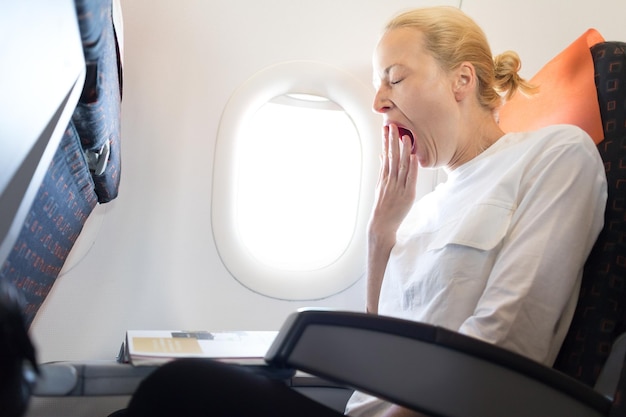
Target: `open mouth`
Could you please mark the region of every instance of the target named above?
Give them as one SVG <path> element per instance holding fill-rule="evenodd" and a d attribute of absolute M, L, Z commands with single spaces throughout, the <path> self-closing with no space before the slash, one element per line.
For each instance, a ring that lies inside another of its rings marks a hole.
<path fill-rule="evenodd" d="M 401 138 L 406 135 L 410 137 L 412 145 L 412 148 L 411 153 L 415 153 L 416 149 L 415 148 L 415 140 L 413 135 L 411 131 L 407 129 L 402 127 L 398 127 L 399 134 Z"/>

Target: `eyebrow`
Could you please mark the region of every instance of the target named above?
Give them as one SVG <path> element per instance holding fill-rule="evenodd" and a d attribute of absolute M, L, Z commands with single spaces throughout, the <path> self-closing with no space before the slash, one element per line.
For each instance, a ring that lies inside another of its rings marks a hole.
<path fill-rule="evenodd" d="M 396 63 L 393 64 L 389 66 L 384 70 L 384 74 L 387 75 L 390 73 L 393 68 L 402 66 L 402 64 Z"/>

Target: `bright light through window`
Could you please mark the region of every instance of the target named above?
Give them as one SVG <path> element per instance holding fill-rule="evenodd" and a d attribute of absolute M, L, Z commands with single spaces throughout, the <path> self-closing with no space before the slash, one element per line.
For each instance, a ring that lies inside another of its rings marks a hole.
<path fill-rule="evenodd" d="M 249 120 L 238 141 L 237 187 L 235 220 L 241 240 L 251 255 L 263 263 L 275 268 L 298 271 L 313 270 L 330 265 L 340 257 L 350 243 L 355 231 L 360 189 L 362 152 L 357 129 L 345 111 L 331 101 L 317 96 L 295 95 L 283 95 L 263 105 Z"/>

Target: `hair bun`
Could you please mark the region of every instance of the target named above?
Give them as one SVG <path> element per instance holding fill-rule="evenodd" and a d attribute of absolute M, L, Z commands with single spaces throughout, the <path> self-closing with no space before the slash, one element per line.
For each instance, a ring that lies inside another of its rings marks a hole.
<path fill-rule="evenodd" d="M 495 77 L 495 87 L 498 92 L 504 95 L 505 99 L 508 100 L 519 90 L 525 94 L 530 94 L 535 92 L 537 88 L 526 81 L 526 80 L 519 76 L 519 72 L 521 68 L 521 60 L 518 54 L 513 51 L 506 51 L 494 57 Z"/>

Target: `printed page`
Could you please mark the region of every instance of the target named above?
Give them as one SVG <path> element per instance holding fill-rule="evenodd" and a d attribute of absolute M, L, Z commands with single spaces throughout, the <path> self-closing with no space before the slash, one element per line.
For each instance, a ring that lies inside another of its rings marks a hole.
<path fill-rule="evenodd" d="M 277 331 L 242 331 L 224 332 L 163 330 L 159 331 L 151 331 L 129 330 L 127 334 L 126 347 L 127 359 L 134 365 L 158 364 L 173 359 L 194 357 L 205 358 L 244 363 L 264 363 L 264 356 L 278 333 Z"/>

